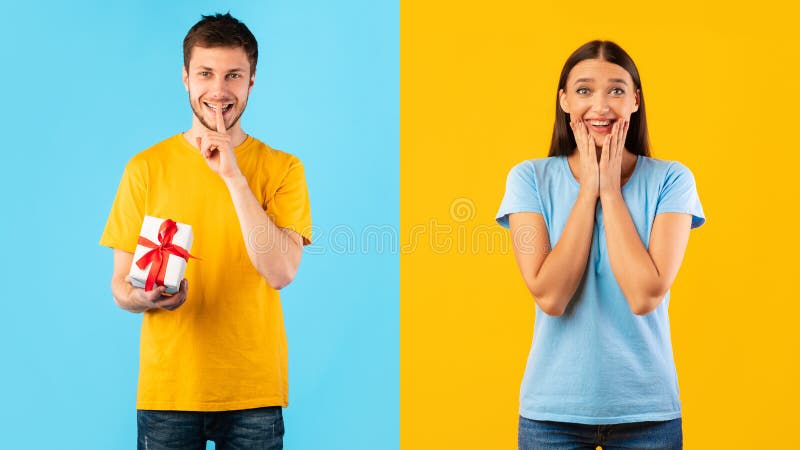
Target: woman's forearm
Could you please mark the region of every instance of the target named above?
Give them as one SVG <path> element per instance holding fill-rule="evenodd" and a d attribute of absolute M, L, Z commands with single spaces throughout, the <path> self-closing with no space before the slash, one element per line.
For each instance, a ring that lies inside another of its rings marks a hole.
<path fill-rule="evenodd" d="M 655 264 L 643 243 L 635 227 L 621 193 L 601 194 L 606 238 L 610 263 L 614 275 L 633 313 L 640 315 L 647 314 L 658 304 L 658 300 L 666 294 L 660 291 L 660 276 Z"/>
<path fill-rule="evenodd" d="M 597 200 L 596 196 L 581 193 L 574 204 L 563 231 L 556 245 L 546 257 L 539 270 L 528 284 L 530 290 L 542 310 L 549 315 L 557 316 L 562 314 L 576 291 L 585 271 L 592 240 Z"/>

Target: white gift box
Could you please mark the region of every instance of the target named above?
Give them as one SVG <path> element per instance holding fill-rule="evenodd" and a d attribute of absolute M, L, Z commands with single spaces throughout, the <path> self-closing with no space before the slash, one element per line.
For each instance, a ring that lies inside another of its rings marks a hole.
<path fill-rule="evenodd" d="M 166 268 L 163 285 L 167 288 L 166 293 L 173 294 L 178 292 L 186 269 L 187 260 L 177 255 L 164 251 L 162 264 L 166 264 Z M 140 243 L 136 247 L 131 268 L 129 274 L 131 285 L 140 288 L 145 288 L 147 278 L 155 261 L 147 265 L 144 269 L 140 269 L 136 262 L 148 253 L 154 249 Z M 165 243 L 159 241 L 159 230 L 166 220 L 145 215 L 139 237 L 145 238 L 158 246 Z M 172 238 L 171 243 L 176 246 L 182 247 L 187 253 L 190 251 L 193 239 L 192 226 L 176 222 L 177 230 Z M 154 286 L 160 284 L 156 282 Z"/>

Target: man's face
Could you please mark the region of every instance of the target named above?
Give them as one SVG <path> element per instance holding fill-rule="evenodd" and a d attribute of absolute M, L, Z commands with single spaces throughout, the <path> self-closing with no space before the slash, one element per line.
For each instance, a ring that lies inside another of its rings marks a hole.
<path fill-rule="evenodd" d="M 233 127 L 244 112 L 249 94 L 254 82 L 254 75 L 250 76 L 250 64 L 243 47 L 220 47 L 208 48 L 195 46 L 192 50 L 188 72 L 184 66 L 183 77 L 183 82 L 189 94 L 189 101 L 194 114 L 205 127 L 212 130 L 218 130 L 216 122 L 216 109 L 221 103 L 226 130 Z"/>

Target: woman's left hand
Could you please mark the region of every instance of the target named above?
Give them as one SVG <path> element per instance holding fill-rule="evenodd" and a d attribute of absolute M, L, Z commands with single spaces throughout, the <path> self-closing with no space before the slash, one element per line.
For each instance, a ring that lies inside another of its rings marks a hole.
<path fill-rule="evenodd" d="M 602 148 L 601 157 L 599 163 L 599 177 L 600 175 L 599 187 L 600 195 L 617 193 L 621 193 L 621 170 L 623 157 L 625 150 L 625 144 L 629 123 L 629 121 L 621 119 L 614 123 L 610 134 L 605 137 Z"/>

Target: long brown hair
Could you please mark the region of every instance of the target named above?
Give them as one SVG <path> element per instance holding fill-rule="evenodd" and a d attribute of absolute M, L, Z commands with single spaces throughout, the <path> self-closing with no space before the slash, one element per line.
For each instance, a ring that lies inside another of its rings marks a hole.
<path fill-rule="evenodd" d="M 587 59 L 598 59 L 619 65 L 629 73 L 635 86 L 639 91 L 639 109 L 631 115 L 625 146 L 631 153 L 646 156 L 650 156 L 649 140 L 646 120 L 644 96 L 638 70 L 630 56 L 616 43 L 609 41 L 594 40 L 583 45 L 573 52 L 567 60 L 562 70 L 558 85 L 558 89 L 566 89 L 566 84 L 569 73 L 576 64 Z M 577 144 L 569 124 L 569 115 L 560 108 L 558 90 L 557 90 L 555 120 L 551 144 L 548 156 L 569 156 L 574 150 Z"/>

